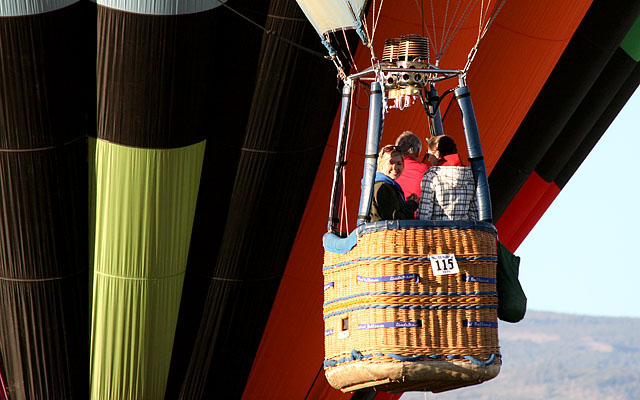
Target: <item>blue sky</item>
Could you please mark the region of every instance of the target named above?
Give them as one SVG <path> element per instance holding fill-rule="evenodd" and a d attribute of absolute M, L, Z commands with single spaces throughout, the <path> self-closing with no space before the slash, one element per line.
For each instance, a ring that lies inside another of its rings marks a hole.
<path fill-rule="evenodd" d="M 520 280 L 528 299 L 528 309 L 598 316 L 611 316 L 640 317 L 640 195 L 640 95 L 640 90 L 636 90 L 609 128 L 515 253 L 521 257 Z"/>

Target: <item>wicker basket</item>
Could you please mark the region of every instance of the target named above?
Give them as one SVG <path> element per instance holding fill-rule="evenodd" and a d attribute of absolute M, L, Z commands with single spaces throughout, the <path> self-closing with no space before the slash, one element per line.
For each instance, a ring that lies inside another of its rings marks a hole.
<path fill-rule="evenodd" d="M 370 387 L 387 391 L 421 390 L 437 392 L 480 383 L 497 376 L 501 363 L 497 333 L 496 250 L 496 231 L 493 224 L 478 222 L 381 221 L 361 226 L 358 231 L 357 245 L 345 254 L 339 254 L 326 250 L 323 270 L 325 286 L 323 311 L 325 324 L 325 373 L 330 385 L 346 392 Z M 439 264 L 432 267 L 431 258 L 436 256 L 455 258 L 459 272 L 439 275 Z"/>

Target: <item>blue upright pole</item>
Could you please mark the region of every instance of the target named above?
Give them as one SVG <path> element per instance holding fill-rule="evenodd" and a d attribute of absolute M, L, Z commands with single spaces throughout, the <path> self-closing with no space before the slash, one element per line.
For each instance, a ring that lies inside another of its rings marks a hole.
<path fill-rule="evenodd" d="M 346 150 L 346 141 L 348 134 L 351 112 L 350 114 L 351 102 L 351 82 L 349 79 L 343 87 L 342 98 L 342 102 L 338 143 L 338 147 L 336 153 L 336 160 L 334 170 L 333 185 L 331 194 L 328 227 L 328 232 L 337 233 L 339 221 L 338 215 L 342 188 L 342 173 L 343 169 L 346 164 L 345 158 Z"/>
<path fill-rule="evenodd" d="M 382 117 L 383 113 L 382 106 L 382 92 L 380 84 L 374 81 L 371 85 L 371 90 L 369 108 L 369 117 L 364 166 L 361 195 L 357 225 L 359 226 L 365 223 L 369 220 L 369 215 L 373 193 L 373 188 L 377 164 L 378 150 L 382 133 L 383 122 Z"/>
<path fill-rule="evenodd" d="M 466 85 L 457 88 L 454 93 L 457 101 L 462 112 L 463 122 L 469 157 L 474 177 L 476 181 L 476 191 L 478 203 L 479 219 L 482 221 L 492 222 L 492 211 L 490 193 L 483 155 L 479 136 L 479 132 L 468 87 Z"/>

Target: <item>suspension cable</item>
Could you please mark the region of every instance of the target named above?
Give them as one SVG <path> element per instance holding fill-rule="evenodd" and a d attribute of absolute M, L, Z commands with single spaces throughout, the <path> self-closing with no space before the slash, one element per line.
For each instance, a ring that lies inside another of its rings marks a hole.
<path fill-rule="evenodd" d="M 355 60 L 349 45 L 349 41 L 347 40 L 346 31 L 343 29 L 342 31 L 344 40 L 347 48 L 347 53 L 348 53 L 353 67 L 356 72 L 359 72 L 358 68 L 356 64 Z"/>
<path fill-rule="evenodd" d="M 423 0 L 419 3 L 415 0 L 416 6 L 421 15 L 423 36 L 428 38 L 431 46 L 434 50 L 435 65 L 438 66 L 442 57 L 481 0 L 470 0 L 464 3 L 464 6 L 461 8 L 462 1 L 457 1 L 454 7 L 450 7 L 449 0 L 444 5 L 445 9 L 442 24 L 441 36 L 438 37 L 436 29 L 435 5 L 433 0 L 430 1 L 431 21 L 433 28 L 430 32 L 425 20 L 425 17 Z M 487 32 L 489 28 L 506 2 L 506 0 L 500 0 L 498 4 L 494 6 L 491 12 L 488 11 L 491 7 L 492 0 L 482 0 L 480 7 L 480 13 L 478 27 L 478 34 L 476 41 L 469 54 L 466 69 L 467 70 L 474 57 L 480 42 Z"/>
<path fill-rule="evenodd" d="M 454 26 L 453 19 L 454 21 L 455 16 L 457 16 L 460 8 L 461 3 L 462 2 L 458 1 L 454 10 L 452 16 L 452 23 L 448 25 L 448 30 L 447 28 L 446 33 L 445 35 L 444 30 L 444 29 L 447 25 L 443 23 L 443 32 L 442 41 L 444 42 L 446 37 L 451 37 L 453 38 L 457 32 L 453 31 L 452 30 Z M 468 2 L 466 7 L 469 7 L 470 2 Z M 448 1 L 447 3 L 447 10 L 448 8 Z M 444 52 L 444 49 L 441 51 Z M 463 10 L 463 14 L 464 16 L 464 12 Z"/>
<path fill-rule="evenodd" d="M 422 36 L 426 36 L 428 39 L 430 44 L 435 43 L 431 37 L 430 33 L 426 25 L 426 23 L 424 17 L 424 3 L 423 5 L 424 0 L 421 0 L 421 4 L 419 6 L 418 1 L 419 0 L 415 0 L 416 5 L 420 12 L 422 24 Z"/>
<path fill-rule="evenodd" d="M 434 36 L 433 34 L 434 49 L 437 49 L 437 42 L 436 27 L 434 11 L 434 6 L 433 1 L 430 2 L 431 6 L 431 13 L 433 30 Z M 435 58 L 438 59 L 440 58 Z"/>
<path fill-rule="evenodd" d="M 381 13 L 382 6 L 384 2 L 384 0 L 381 0 L 380 3 L 378 10 L 377 17 L 374 17 L 373 25 L 372 30 L 371 42 L 373 41 L 377 27 L 378 23 Z M 375 13 L 375 7 L 374 9 L 374 15 Z M 374 8 L 375 6 L 375 1 L 374 3 Z"/>
<path fill-rule="evenodd" d="M 479 0 L 472 1 L 474 2 L 469 1 L 466 6 L 463 10 L 461 16 L 456 23 L 447 40 L 443 45 L 436 56 L 436 61 L 439 61 L 442 56 L 457 35 L 460 30 L 471 14 L 473 10 L 477 4 Z M 444 43 L 444 37 L 443 40 Z"/>
<path fill-rule="evenodd" d="M 263 31 L 267 34 L 272 35 L 277 38 L 291 45 L 309 53 L 323 59 L 327 59 L 326 56 L 316 51 L 306 47 L 283 36 L 272 30 L 268 29 L 227 5 L 227 4 L 220 0 L 215 0 L 221 5 Z"/>
<path fill-rule="evenodd" d="M 484 25 L 482 20 L 480 21 L 479 28 L 478 36 L 475 44 L 470 51 L 468 55 L 466 64 L 462 71 L 461 77 L 461 81 L 465 82 L 464 81 L 467 73 L 477 53 L 478 48 L 481 41 L 487 33 L 489 28 L 499 13 L 506 2 L 506 0 L 500 0 L 500 2 L 497 6 L 495 5 L 489 17 Z M 487 4 L 487 10 L 491 1 L 491 0 Z M 482 13 L 481 16 L 482 19 Z"/>
<path fill-rule="evenodd" d="M 358 111 L 357 107 L 350 113 L 347 128 L 347 136 L 345 142 L 345 155 L 344 160 L 345 164 L 342 169 L 343 176 L 342 177 L 342 185 L 341 189 L 342 193 L 342 203 L 340 221 L 340 231 L 349 233 L 348 212 L 346 189 L 346 170 L 348 163 L 348 155 L 350 154 L 352 133 L 352 126 Z M 358 85 L 354 85 L 350 95 L 350 103 L 355 105 L 355 99 L 356 95 L 359 95 Z M 343 228 L 343 220 L 344 222 L 344 231 Z"/>

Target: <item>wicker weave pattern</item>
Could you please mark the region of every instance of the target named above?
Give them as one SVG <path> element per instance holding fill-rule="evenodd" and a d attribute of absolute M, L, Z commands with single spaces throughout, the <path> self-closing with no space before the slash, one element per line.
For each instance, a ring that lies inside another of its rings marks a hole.
<path fill-rule="evenodd" d="M 349 362 L 372 363 L 399 362 L 404 357 L 422 356 L 423 360 L 463 360 L 466 355 L 483 361 L 499 351 L 497 333 L 497 296 L 495 283 L 467 281 L 466 275 L 495 280 L 496 252 L 495 234 L 480 230 L 442 228 L 385 230 L 366 234 L 358 239 L 358 245 L 347 254 L 325 253 L 324 274 L 325 284 L 334 283 L 324 292 L 325 340 L 325 359 L 335 361 L 332 369 Z M 460 270 L 456 275 L 434 276 L 427 256 L 436 254 L 455 254 Z M 420 322 L 421 327 L 399 327 L 368 329 L 358 329 L 358 324 L 398 322 Z M 412 278 L 383 282 L 364 282 L 357 277 L 388 277 L 416 273 L 420 278 L 419 282 Z M 358 361 L 349 358 L 356 349 L 364 358 Z M 348 317 L 348 333 L 343 331 L 343 319 Z"/>

